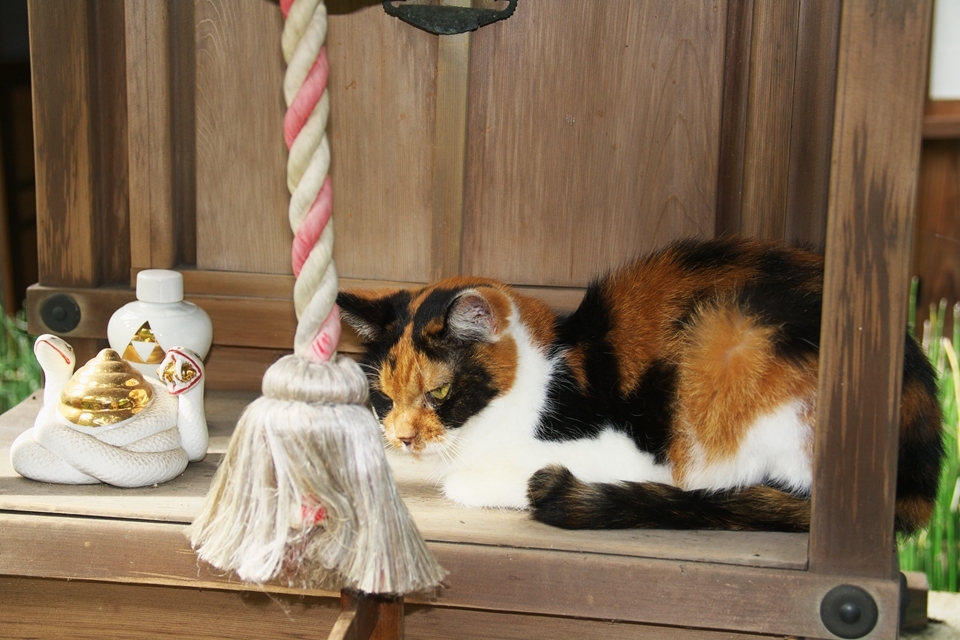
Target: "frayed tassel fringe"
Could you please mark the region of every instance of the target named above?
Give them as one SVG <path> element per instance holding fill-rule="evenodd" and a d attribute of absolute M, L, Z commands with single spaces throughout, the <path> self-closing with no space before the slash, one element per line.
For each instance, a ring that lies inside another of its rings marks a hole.
<path fill-rule="evenodd" d="M 222 570 L 235 572 L 241 580 L 258 583 L 277 580 L 288 586 L 307 589 L 350 589 L 379 594 L 403 594 L 437 587 L 446 573 L 432 556 L 399 495 L 387 462 L 377 421 L 366 406 L 367 383 L 357 364 L 343 355 L 318 365 L 294 356 L 286 356 L 270 367 L 263 379 L 264 396 L 249 404 L 240 419 L 199 514 L 186 533 L 201 559 Z"/>

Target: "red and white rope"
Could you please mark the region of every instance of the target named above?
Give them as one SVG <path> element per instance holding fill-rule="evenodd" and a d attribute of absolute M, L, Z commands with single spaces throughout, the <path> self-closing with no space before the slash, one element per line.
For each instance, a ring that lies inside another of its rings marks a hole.
<path fill-rule="evenodd" d="M 329 93 L 327 89 L 329 66 L 324 44 L 327 30 L 327 13 L 323 0 L 281 0 L 280 4 L 285 20 L 281 43 L 284 58 L 287 64 L 283 87 L 287 110 L 284 120 L 284 137 L 289 150 L 287 169 L 287 184 L 290 191 L 289 222 L 294 233 L 292 264 L 295 277 L 294 300 L 298 323 L 294 344 L 294 354 L 313 362 L 325 362 L 333 356 L 340 338 L 339 311 L 335 302 L 338 289 L 338 278 L 333 260 L 332 191 L 329 175 L 330 151 L 326 128 L 329 111 Z"/>

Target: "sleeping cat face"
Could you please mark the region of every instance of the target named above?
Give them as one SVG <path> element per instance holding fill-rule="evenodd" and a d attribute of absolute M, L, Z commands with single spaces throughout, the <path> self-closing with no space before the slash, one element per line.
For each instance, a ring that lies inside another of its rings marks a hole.
<path fill-rule="evenodd" d="M 454 446 L 459 429 L 480 412 L 495 398 L 509 390 L 514 383 L 517 361 L 516 343 L 509 332 L 515 315 L 512 298 L 499 283 L 480 279 L 452 278 L 417 291 L 366 292 L 362 291 L 343 292 L 338 296 L 343 318 L 357 331 L 366 348 L 362 365 L 369 379 L 371 403 L 388 440 L 395 448 L 416 454 L 442 454 Z"/>

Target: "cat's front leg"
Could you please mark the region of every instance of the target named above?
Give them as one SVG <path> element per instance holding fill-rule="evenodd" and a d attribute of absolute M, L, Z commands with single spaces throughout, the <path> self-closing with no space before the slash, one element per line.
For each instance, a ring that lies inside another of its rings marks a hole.
<path fill-rule="evenodd" d="M 443 493 L 449 499 L 464 506 L 521 509 L 526 509 L 529 505 L 527 498 L 527 486 L 529 475 L 518 470 L 493 473 L 488 471 L 464 470 L 458 470 L 449 472 L 442 484 Z"/>

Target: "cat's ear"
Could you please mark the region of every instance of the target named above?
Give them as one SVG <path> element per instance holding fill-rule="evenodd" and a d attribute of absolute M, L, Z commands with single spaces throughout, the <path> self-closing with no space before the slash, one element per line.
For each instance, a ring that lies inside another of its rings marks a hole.
<path fill-rule="evenodd" d="M 446 329 L 448 334 L 460 340 L 467 341 L 495 342 L 505 324 L 504 303 L 509 310 L 509 305 L 503 294 L 492 289 L 484 289 L 482 294 L 479 290 L 470 289 L 465 291 L 455 298 L 448 310 L 446 321 Z"/>
<path fill-rule="evenodd" d="M 353 290 L 339 292 L 336 302 L 340 308 L 342 319 L 353 328 L 365 343 L 373 342 L 382 338 L 390 325 L 396 322 L 410 300 L 410 292 L 403 290 L 380 292 Z"/>

